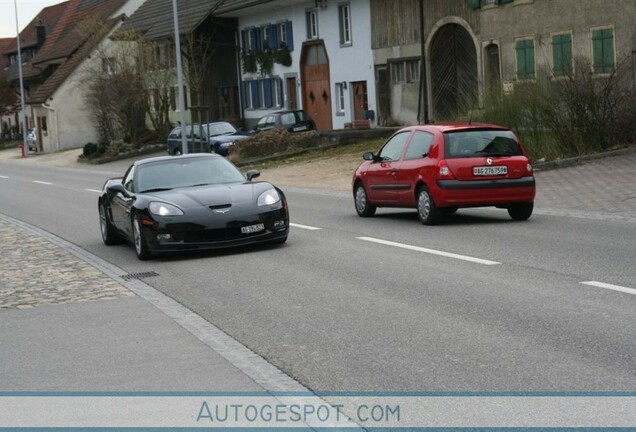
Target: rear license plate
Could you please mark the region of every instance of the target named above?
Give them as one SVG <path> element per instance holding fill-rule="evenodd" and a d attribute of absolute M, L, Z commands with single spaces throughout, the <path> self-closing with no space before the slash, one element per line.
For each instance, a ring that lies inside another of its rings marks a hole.
<path fill-rule="evenodd" d="M 244 234 L 248 234 L 255 233 L 262 231 L 265 229 L 264 224 L 260 223 L 262 224 L 250 225 L 252 226 L 246 226 L 241 228 L 241 232 Z"/>
<path fill-rule="evenodd" d="M 478 176 L 486 176 L 507 175 L 507 166 L 483 166 L 481 167 L 473 167 L 473 175 Z"/>
<path fill-rule="evenodd" d="M 307 126 L 300 126 L 298 127 L 294 127 L 293 130 L 295 132 L 303 131 L 307 130 Z"/>

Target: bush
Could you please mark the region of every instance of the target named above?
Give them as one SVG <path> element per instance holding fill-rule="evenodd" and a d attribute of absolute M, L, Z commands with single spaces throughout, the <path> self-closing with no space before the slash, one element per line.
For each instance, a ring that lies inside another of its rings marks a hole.
<path fill-rule="evenodd" d="M 513 95 L 506 95 L 488 106 L 479 117 L 480 121 L 504 125 L 515 131 L 533 158 L 553 159 L 580 155 L 607 150 L 621 144 L 633 143 L 636 138 L 634 131 L 636 123 L 636 102 L 633 94 L 629 89 L 627 70 L 624 62 L 618 63 L 616 69 L 612 74 L 601 76 L 595 75 L 588 60 L 578 58 L 574 60 L 574 70 L 567 76 L 553 78 L 547 73 L 539 74 L 536 82 L 516 84 Z"/>
<path fill-rule="evenodd" d="M 237 142 L 230 148 L 231 159 L 235 161 L 248 158 L 263 157 L 270 156 L 279 153 L 289 151 L 299 150 L 318 146 L 319 141 L 318 132 L 314 131 L 299 133 L 291 133 L 284 129 L 274 129 L 258 133 L 246 139 Z"/>
<path fill-rule="evenodd" d="M 91 159 L 103 155 L 106 151 L 107 147 L 103 144 L 97 144 L 90 142 L 83 147 L 83 156 L 88 159 Z"/>

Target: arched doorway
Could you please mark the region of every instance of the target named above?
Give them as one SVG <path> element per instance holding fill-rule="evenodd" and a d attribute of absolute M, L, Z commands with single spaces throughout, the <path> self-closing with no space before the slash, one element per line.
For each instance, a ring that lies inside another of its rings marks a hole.
<path fill-rule="evenodd" d="M 331 99 L 329 68 L 329 61 L 323 41 L 313 41 L 304 44 L 301 56 L 301 74 L 303 105 L 304 109 L 312 116 L 319 130 L 332 130 Z"/>
<path fill-rule="evenodd" d="M 436 120 L 455 120 L 459 117 L 466 117 L 469 111 L 478 108 L 478 83 L 477 54 L 474 42 L 468 31 L 461 25 L 452 23 L 444 25 L 435 33 L 430 46 L 430 61 L 433 115 Z"/>
<path fill-rule="evenodd" d="M 484 53 L 485 95 L 485 100 L 487 104 L 496 102 L 501 98 L 501 81 L 500 64 L 499 45 L 492 43 L 485 47 Z"/>

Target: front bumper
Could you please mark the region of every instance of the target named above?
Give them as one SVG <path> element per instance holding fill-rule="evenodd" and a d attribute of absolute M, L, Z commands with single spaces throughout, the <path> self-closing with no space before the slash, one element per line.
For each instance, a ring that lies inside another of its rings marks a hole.
<path fill-rule="evenodd" d="M 149 250 L 154 253 L 179 251 L 228 248 L 275 241 L 287 237 L 289 232 L 289 220 L 286 208 L 282 207 L 280 209 L 270 210 L 262 213 L 243 215 L 235 219 L 223 216 L 204 219 L 191 218 L 187 220 L 180 220 L 176 218 L 161 218 L 153 219 L 153 224 L 142 227 Z M 263 223 L 265 229 L 255 233 L 245 234 L 240 231 L 242 227 L 255 225 Z"/>

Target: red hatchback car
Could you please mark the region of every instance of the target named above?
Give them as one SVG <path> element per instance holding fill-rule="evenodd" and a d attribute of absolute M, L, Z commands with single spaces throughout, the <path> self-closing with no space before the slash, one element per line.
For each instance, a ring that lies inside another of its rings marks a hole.
<path fill-rule="evenodd" d="M 440 222 L 444 214 L 453 213 L 459 208 L 493 206 L 507 209 L 510 216 L 516 220 L 526 220 L 531 216 L 536 189 L 532 166 L 526 153 L 514 133 L 503 127 L 486 124 L 463 124 L 456 123 L 411 126 L 399 130 L 381 147 L 377 155 L 367 151 L 362 157 L 366 160 L 357 169 L 353 178 L 353 192 L 356 211 L 360 217 L 374 216 L 377 207 L 395 207 L 416 208 L 419 219 L 424 225 L 432 225 Z"/>

